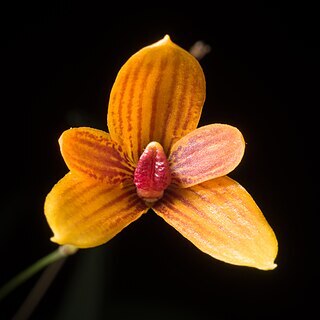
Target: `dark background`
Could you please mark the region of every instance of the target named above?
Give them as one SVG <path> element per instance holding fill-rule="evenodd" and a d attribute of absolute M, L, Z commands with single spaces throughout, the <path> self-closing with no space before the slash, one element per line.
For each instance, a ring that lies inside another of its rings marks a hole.
<path fill-rule="evenodd" d="M 131 4 L 82 5 L 76 2 L 20 5 L 16 4 L 1 9 L 1 106 L 1 178 L 2 183 L 0 236 L 1 244 L 0 285 L 41 257 L 54 250 L 57 246 L 49 241 L 51 233 L 43 214 L 43 200 L 52 187 L 67 171 L 59 151 L 57 140 L 62 132 L 72 126 L 90 126 L 106 130 L 107 103 L 112 84 L 120 67 L 135 52 L 169 34 L 172 40 L 187 50 L 199 39 L 212 46 L 212 51 L 200 61 L 207 80 L 207 96 L 200 125 L 218 122 L 234 125 L 243 132 L 247 145 L 243 161 L 230 176 L 242 184 L 256 200 L 276 234 L 279 242 L 278 268 L 268 272 L 225 264 L 202 253 L 151 211 L 124 230 L 108 243 L 100 247 L 81 251 L 68 259 L 31 318 L 51 320 L 78 319 L 286 319 L 292 315 L 303 316 L 318 310 L 315 304 L 318 249 L 316 231 L 319 212 L 315 205 L 319 187 L 316 191 L 317 153 L 317 129 L 319 45 L 316 9 L 308 3 L 264 2 L 234 4 L 219 1 L 206 6 L 204 2 L 185 4 L 173 8 L 173 3 L 157 3 L 153 8 Z M 0 320 L 11 319 L 37 280 L 37 275 L 18 288 L 0 303 Z"/>

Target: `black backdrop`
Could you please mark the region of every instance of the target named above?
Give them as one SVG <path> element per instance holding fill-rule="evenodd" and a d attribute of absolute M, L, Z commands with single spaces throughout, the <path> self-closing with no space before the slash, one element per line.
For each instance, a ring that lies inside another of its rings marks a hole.
<path fill-rule="evenodd" d="M 106 130 L 107 105 L 109 93 L 118 70 L 131 54 L 169 34 L 174 42 L 187 49 L 199 39 L 212 46 L 212 51 L 201 60 L 207 83 L 207 96 L 200 125 L 218 122 L 234 125 L 242 131 L 247 143 L 246 153 L 241 164 L 230 176 L 240 182 L 256 200 L 275 232 L 279 242 L 278 267 L 273 271 L 265 272 L 249 268 L 232 266 L 211 258 L 198 250 L 152 212 L 132 224 L 108 243 L 100 247 L 81 251 L 68 259 L 31 318 L 52 320 L 75 319 L 274 319 L 287 319 L 291 314 L 304 315 L 314 308 L 312 287 L 316 287 L 316 223 L 318 213 L 314 205 L 316 197 L 316 108 L 316 71 L 319 65 L 315 8 L 278 2 L 274 4 L 267 3 L 223 4 L 206 3 L 185 3 L 174 9 L 171 3 L 160 3 L 152 8 L 136 4 L 94 5 L 64 2 L 47 4 L 12 5 L 2 10 L 1 35 L 2 59 L 1 128 L 2 200 L 0 232 L 1 244 L 0 285 L 33 262 L 56 248 L 49 240 L 51 233 L 43 214 L 44 199 L 51 187 L 68 171 L 59 153 L 57 139 L 64 130 L 72 126 L 90 126 Z M 37 274 L 0 303 L 0 319 L 11 319 L 36 281 Z"/>

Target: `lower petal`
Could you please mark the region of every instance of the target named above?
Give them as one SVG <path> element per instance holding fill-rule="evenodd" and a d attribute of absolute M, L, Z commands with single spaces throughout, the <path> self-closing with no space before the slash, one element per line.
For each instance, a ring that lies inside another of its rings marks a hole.
<path fill-rule="evenodd" d="M 46 198 L 44 210 L 48 223 L 54 234 L 52 241 L 61 244 L 70 244 L 82 248 L 94 247 L 107 242 L 128 225 L 137 219 L 148 210 L 144 203 L 136 194 L 134 186 L 121 187 L 99 182 L 93 179 L 84 179 L 80 176 L 70 172 L 53 187 L 53 188 Z"/>
<path fill-rule="evenodd" d="M 232 264 L 253 267 L 264 270 L 275 269 L 274 260 L 277 254 L 278 247 L 275 235 L 262 213 L 248 192 L 234 180 L 225 176 L 220 178 L 214 179 L 186 189 L 168 189 L 163 199 L 153 207 L 154 211 L 202 251 L 217 259 Z"/>

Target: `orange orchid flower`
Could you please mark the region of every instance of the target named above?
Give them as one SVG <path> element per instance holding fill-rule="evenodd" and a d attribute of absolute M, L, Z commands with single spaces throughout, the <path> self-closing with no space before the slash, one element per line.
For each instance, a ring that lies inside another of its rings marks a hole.
<path fill-rule="evenodd" d="M 151 208 L 157 214 L 201 250 L 215 258 L 230 264 L 253 267 L 264 270 L 274 269 L 278 246 L 275 234 L 251 196 L 241 185 L 227 176 L 240 162 L 244 153 L 245 143 L 241 132 L 233 126 L 222 124 L 212 124 L 197 128 L 205 98 L 205 78 L 199 62 L 189 53 L 171 41 L 167 34 L 163 39 L 138 51 L 123 66 L 117 76 L 110 95 L 108 114 L 108 125 L 109 133 L 88 127 L 72 128 L 63 132 L 59 140 L 62 155 L 70 171 L 56 184 L 45 199 L 45 215 L 54 235 L 51 240 L 61 245 L 68 244 L 81 248 L 94 247 L 105 243 Z"/>

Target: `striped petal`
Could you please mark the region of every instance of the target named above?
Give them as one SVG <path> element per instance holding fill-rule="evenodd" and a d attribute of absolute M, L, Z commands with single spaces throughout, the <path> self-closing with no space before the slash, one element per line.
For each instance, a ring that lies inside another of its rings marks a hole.
<path fill-rule="evenodd" d="M 205 97 L 205 81 L 202 69 L 197 60 L 189 53 L 172 42 L 167 35 L 161 40 L 153 45 L 145 47 L 131 57 L 120 70 L 112 89 L 109 102 L 108 117 L 108 126 L 112 139 L 126 148 L 128 154 L 134 162 L 138 161 L 139 157 L 149 142 L 156 141 L 162 145 L 167 155 L 173 143 L 197 127 Z"/>
<path fill-rule="evenodd" d="M 277 241 L 273 231 L 267 222 L 262 213 L 248 192 L 235 181 L 225 176 L 185 189 L 168 189 L 163 199 L 153 207 L 154 211 L 201 250 L 215 258 L 231 264 L 253 267 L 264 270 L 275 269 L 274 260 L 277 254 Z"/>
<path fill-rule="evenodd" d="M 245 143 L 241 132 L 236 128 L 229 125 L 219 124 L 213 124 L 198 128 L 175 143 L 172 148 L 169 159 L 172 177 L 172 182 L 180 187 L 185 188 L 218 177 L 226 175 L 232 171 L 240 162 L 243 156 L 245 148 Z"/>
<path fill-rule="evenodd" d="M 137 219 L 148 210 L 144 203 L 136 194 L 134 186 L 121 187 L 99 182 L 93 179 L 83 179 L 83 177 L 72 173 L 67 173 L 53 188 L 47 196 L 45 203 L 45 213 L 48 223 L 54 234 L 52 241 L 61 244 L 70 244 L 81 248 L 85 248 L 97 246 L 107 242 L 128 225 Z"/>
<path fill-rule="evenodd" d="M 117 184 L 133 180 L 133 172 L 134 168 L 123 152 L 121 147 L 115 142 L 110 139 L 110 135 L 103 131 L 85 127 L 68 129 L 61 136 L 59 140 L 62 155 L 70 171 L 101 181 L 114 184 Z"/>

